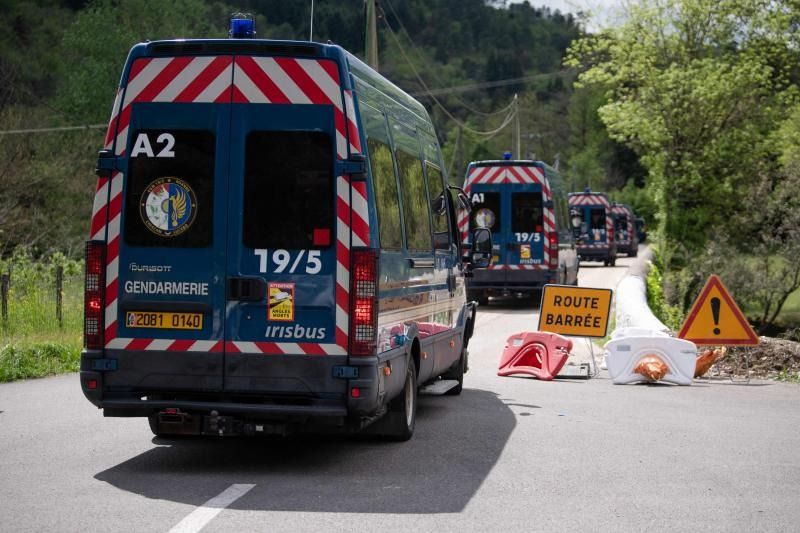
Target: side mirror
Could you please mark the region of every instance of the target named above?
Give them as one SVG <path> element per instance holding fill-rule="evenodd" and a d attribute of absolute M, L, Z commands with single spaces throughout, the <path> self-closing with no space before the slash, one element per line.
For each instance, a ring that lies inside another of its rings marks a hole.
<path fill-rule="evenodd" d="M 471 240 L 472 245 L 470 255 L 470 262 L 474 268 L 487 268 L 491 263 L 493 249 L 491 231 L 487 228 L 475 228 L 472 233 Z"/>
<path fill-rule="evenodd" d="M 543 207 L 546 208 L 550 209 L 554 208 L 554 204 L 553 200 L 547 200 L 543 202 Z"/>

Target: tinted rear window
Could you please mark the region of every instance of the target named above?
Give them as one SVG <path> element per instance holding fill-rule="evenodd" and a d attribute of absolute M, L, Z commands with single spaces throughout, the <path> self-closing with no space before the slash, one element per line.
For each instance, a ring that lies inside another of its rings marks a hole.
<path fill-rule="evenodd" d="M 125 219 L 124 238 L 128 244 L 136 246 L 159 247 L 206 247 L 212 243 L 215 157 L 215 136 L 211 131 L 188 130 L 139 130 L 133 132 L 125 194 Z"/>
<path fill-rule="evenodd" d="M 541 192 L 521 192 L 519 193 L 513 193 L 511 205 L 512 213 L 512 232 L 541 232 L 543 229 L 543 217 L 542 196 Z"/>
<path fill-rule="evenodd" d="M 589 210 L 590 222 L 590 229 L 605 229 L 606 225 L 605 216 L 605 208 L 592 208 Z"/>
<path fill-rule="evenodd" d="M 252 248 L 277 248 L 300 249 L 328 247 L 333 241 L 334 215 L 333 195 L 334 189 L 332 170 L 333 158 L 331 139 L 327 133 L 311 131 L 258 131 L 249 134 L 246 142 L 243 227 L 243 240 L 245 245 Z"/>
<path fill-rule="evenodd" d="M 500 193 L 494 192 L 475 192 L 471 194 L 472 210 L 470 217 L 470 228 L 484 227 L 488 228 L 493 232 L 497 232 L 501 231 L 501 200 Z"/>

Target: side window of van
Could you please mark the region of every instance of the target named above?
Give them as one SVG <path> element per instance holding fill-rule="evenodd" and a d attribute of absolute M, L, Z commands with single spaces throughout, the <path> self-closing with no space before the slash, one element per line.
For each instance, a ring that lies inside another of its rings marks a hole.
<path fill-rule="evenodd" d="M 431 212 L 433 220 L 433 225 L 434 243 L 435 249 L 449 250 L 450 246 L 450 236 L 448 224 L 448 208 L 447 193 L 443 182 L 441 170 L 434 166 L 426 162 L 426 167 L 429 188 L 431 192 Z"/>
<path fill-rule="evenodd" d="M 139 130 L 133 132 L 131 138 L 133 142 L 125 188 L 125 221 L 124 234 L 125 242 L 135 246 L 158 247 L 206 247 L 212 243 L 215 154 L 215 136 L 211 131 L 191 130 Z M 170 156 L 160 156 L 168 149 Z"/>
<path fill-rule="evenodd" d="M 380 244 L 382 249 L 400 249 L 402 245 L 402 238 L 397 184 L 384 116 L 380 111 L 362 103 L 360 108 L 362 119 L 366 130 L 368 154 L 374 189 L 376 197 Z"/>
<path fill-rule="evenodd" d="M 243 241 L 246 246 L 253 248 L 271 248 L 304 249 L 326 247 L 331 244 L 332 238 L 316 243 L 314 236 L 327 229 L 329 235 L 335 231 L 334 214 L 333 148 L 331 138 L 327 133 L 314 131 L 254 131 L 247 135 L 246 145 L 244 187 Z"/>
<path fill-rule="evenodd" d="M 396 122 L 392 124 L 392 132 L 395 148 L 395 155 L 400 181 L 407 249 L 418 251 L 432 251 L 431 223 L 429 209 L 428 193 L 424 175 L 422 162 L 419 155 L 419 144 L 413 131 Z"/>

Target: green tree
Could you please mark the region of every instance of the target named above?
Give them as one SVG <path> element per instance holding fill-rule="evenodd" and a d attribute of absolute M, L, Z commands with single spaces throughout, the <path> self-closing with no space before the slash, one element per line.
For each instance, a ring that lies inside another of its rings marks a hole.
<path fill-rule="evenodd" d="M 169 2 L 154 0 L 93 0 L 88 7 L 80 12 L 75 21 L 66 31 L 60 47 L 62 84 L 55 105 L 74 120 L 86 123 L 102 123 L 108 119 L 126 56 L 134 44 L 147 40 L 178 38 L 224 37 L 231 9 L 218 4 L 211 4 L 198 0 L 176 0 Z"/>
<path fill-rule="evenodd" d="M 648 169 L 648 188 L 658 207 L 657 215 L 665 264 L 673 267 L 678 249 L 692 255 L 702 248 L 711 229 L 725 226 L 746 195 L 753 176 L 763 172 L 770 155 L 766 138 L 792 92 L 787 90 L 789 75 L 795 56 L 791 33 L 792 13 L 783 2 L 762 0 L 642 0 L 632 5 L 626 21 L 618 27 L 577 41 L 571 48 L 569 64 L 583 68 L 580 83 L 608 88 L 608 101 L 598 111 L 612 138 L 633 148 Z"/>

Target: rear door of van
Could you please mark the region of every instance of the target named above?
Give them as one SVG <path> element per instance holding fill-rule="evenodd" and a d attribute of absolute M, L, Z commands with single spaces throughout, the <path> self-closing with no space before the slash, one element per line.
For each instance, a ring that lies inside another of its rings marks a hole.
<path fill-rule="evenodd" d="M 145 57 L 134 60 L 128 72 L 118 116 L 115 152 L 121 172 L 111 177 L 107 247 L 106 352 L 118 361 L 118 370 L 106 373 L 104 385 L 108 391 L 165 390 L 217 391 L 222 387 L 225 289 L 225 221 L 227 214 L 227 182 L 232 58 L 228 56 L 206 57 Z"/>
<path fill-rule="evenodd" d="M 292 397 L 343 398 L 348 381 L 333 378 L 332 365 L 346 363 L 348 261 L 338 262 L 337 253 L 346 253 L 350 243 L 350 188 L 338 175 L 338 161 L 347 157 L 345 114 L 337 62 L 326 59 L 236 56 L 235 62 L 231 138 L 230 174 L 226 268 L 227 272 L 224 383 L 226 391 L 245 393 L 265 393 Z"/>
<path fill-rule="evenodd" d="M 506 210 L 508 222 L 505 226 L 507 234 L 507 242 L 511 243 L 507 248 L 507 263 L 510 270 L 528 270 L 541 268 L 545 263 L 545 215 L 543 185 L 544 177 L 533 173 L 539 170 L 532 167 L 508 167 L 505 190 L 507 190 L 506 201 L 508 205 Z M 509 273 L 509 282 L 515 274 Z"/>

